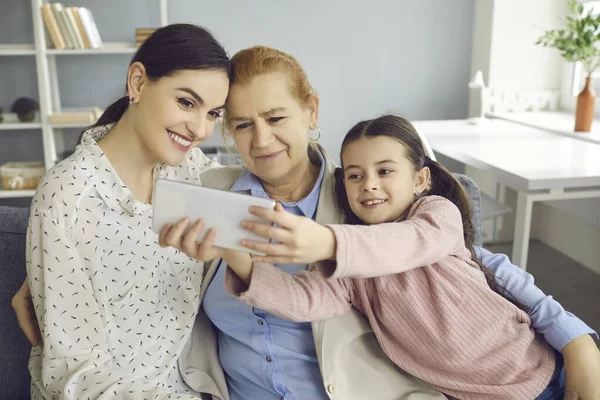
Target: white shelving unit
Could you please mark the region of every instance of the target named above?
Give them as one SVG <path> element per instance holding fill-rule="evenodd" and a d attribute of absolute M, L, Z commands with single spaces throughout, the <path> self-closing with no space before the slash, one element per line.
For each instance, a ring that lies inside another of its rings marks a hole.
<path fill-rule="evenodd" d="M 5 122 L 0 123 L 0 136 L 3 130 L 10 130 L 41 129 L 45 169 L 51 168 L 57 161 L 56 142 L 55 133 L 61 133 L 61 129 L 74 128 L 83 128 L 91 124 L 51 124 L 49 120 L 49 114 L 61 111 L 60 91 L 56 67 L 56 57 L 67 56 L 74 56 L 124 54 L 133 54 L 137 49 L 134 42 L 104 42 L 102 49 L 68 49 L 60 50 L 47 48 L 45 29 L 41 13 L 41 7 L 47 1 L 41 0 L 31 0 L 34 35 L 34 44 L 0 44 L 0 56 L 34 56 L 36 64 L 40 110 L 38 119 L 29 123 L 21 123 L 14 120 L 13 116 L 6 114 Z M 0 189 L 0 198 L 7 198 L 32 197 L 35 191 L 26 191 L 4 190 Z M 160 25 L 164 27 L 167 23 L 167 0 L 158 0 L 160 15 Z M 76 6 L 77 0 L 68 0 Z"/>
<path fill-rule="evenodd" d="M 16 56 L 35 55 L 35 48 L 33 44 L 0 44 L 0 55 L 7 56 Z"/>

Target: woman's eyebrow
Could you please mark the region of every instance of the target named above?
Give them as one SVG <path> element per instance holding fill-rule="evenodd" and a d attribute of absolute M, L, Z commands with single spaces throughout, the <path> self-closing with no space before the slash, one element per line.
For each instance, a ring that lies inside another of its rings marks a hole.
<path fill-rule="evenodd" d="M 205 103 L 201 96 L 198 94 L 193 90 L 189 88 L 177 88 L 177 90 L 183 91 L 189 94 L 196 99 L 196 100 L 200 105 L 204 106 L 205 104 Z"/>
<path fill-rule="evenodd" d="M 278 112 L 285 111 L 287 110 L 283 107 L 278 107 L 276 108 L 272 108 L 266 111 L 259 114 L 260 116 L 264 118 L 266 116 L 268 116 L 276 113 Z"/>

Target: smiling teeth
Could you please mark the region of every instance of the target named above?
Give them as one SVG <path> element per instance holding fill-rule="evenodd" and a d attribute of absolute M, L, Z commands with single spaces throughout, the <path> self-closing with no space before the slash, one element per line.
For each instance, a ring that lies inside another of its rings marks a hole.
<path fill-rule="evenodd" d="M 386 200 L 368 200 L 364 202 L 364 204 L 369 206 L 383 203 Z"/>
<path fill-rule="evenodd" d="M 187 146 L 191 145 L 192 141 L 186 140 L 181 137 L 170 132 L 168 132 L 168 134 L 175 142 L 184 147 L 189 147 Z"/>

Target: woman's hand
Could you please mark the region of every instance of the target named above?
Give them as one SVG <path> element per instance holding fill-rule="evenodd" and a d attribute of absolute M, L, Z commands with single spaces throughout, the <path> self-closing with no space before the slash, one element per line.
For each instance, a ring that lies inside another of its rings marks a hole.
<path fill-rule="evenodd" d="M 210 228 L 200 243 L 197 240 L 199 234 L 204 228 L 204 224 L 202 220 L 197 220 L 183 236 L 183 233 L 189 224 L 189 219 L 185 218 L 173 225 L 166 224 L 161 230 L 159 236 L 159 243 L 161 247 L 172 246 L 183 252 L 191 258 L 201 262 L 211 261 L 216 258 L 220 258 L 222 249 L 214 246 L 214 240 L 217 232 L 214 228 Z"/>
<path fill-rule="evenodd" d="M 251 207 L 250 212 L 254 215 L 276 224 L 277 226 L 249 221 L 243 221 L 242 226 L 246 229 L 255 233 L 262 237 L 273 240 L 279 243 L 268 243 L 250 240 L 243 240 L 241 245 L 265 254 L 268 256 L 253 256 L 254 261 L 276 264 L 286 264 L 295 263 L 302 264 L 335 259 L 336 240 L 333 232 L 328 228 L 317 223 L 309 218 L 296 216 L 284 210 L 279 202 L 274 211 L 258 207 Z"/>
<path fill-rule="evenodd" d="M 30 288 L 26 278 L 21 287 L 12 300 L 12 307 L 17 316 L 18 322 L 20 327 L 30 342 L 34 346 L 42 346 L 42 339 L 40 330 L 35 313 L 33 304 L 32 302 Z"/>
<path fill-rule="evenodd" d="M 564 400 L 600 400 L 600 352 L 596 344 L 590 335 L 583 335 L 568 343 L 562 350 L 565 363 L 565 393 Z"/>

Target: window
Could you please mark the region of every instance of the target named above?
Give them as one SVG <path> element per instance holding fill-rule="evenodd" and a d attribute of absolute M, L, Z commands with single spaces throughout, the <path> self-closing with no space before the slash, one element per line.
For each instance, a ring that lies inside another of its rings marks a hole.
<path fill-rule="evenodd" d="M 586 74 L 582 67 L 581 63 L 575 63 L 572 69 L 571 94 L 574 96 L 577 96 L 583 87 L 586 76 Z M 590 10 L 594 15 L 600 14 L 600 0 L 595 0 L 593 1 L 586 1 L 582 2 L 586 11 Z M 592 74 L 592 88 L 596 93 L 600 93 L 600 72 L 600 68 Z"/>

